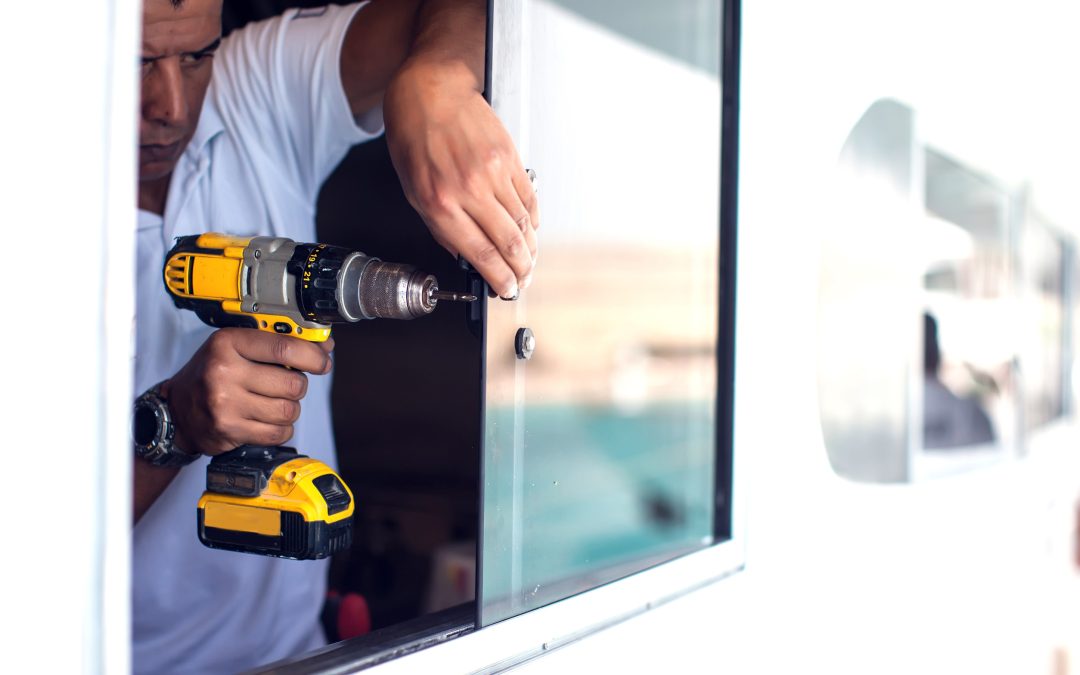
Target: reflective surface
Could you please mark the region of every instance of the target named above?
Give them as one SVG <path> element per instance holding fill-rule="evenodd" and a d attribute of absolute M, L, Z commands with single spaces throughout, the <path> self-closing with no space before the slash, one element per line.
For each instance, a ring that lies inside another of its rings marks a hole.
<path fill-rule="evenodd" d="M 718 54 L 720 18 L 704 25 L 674 7 L 638 0 L 597 13 L 595 2 L 579 14 L 572 3 L 526 2 L 524 16 L 496 15 L 493 104 L 514 134 L 526 164 L 538 173 L 541 199 L 540 255 L 534 283 L 517 303 L 490 301 L 487 329 L 487 397 L 481 561 L 481 624 L 486 625 L 543 605 L 710 543 L 713 533 L 718 278 L 720 83 L 715 74 L 662 51 L 636 33 L 600 23 L 607 16 L 647 29 L 647 18 L 661 10 L 665 32 L 676 28 L 689 51 Z M 535 351 L 529 361 L 516 358 L 514 336 L 524 326 L 535 334 Z M 500 86 L 500 68 L 524 68 L 524 91 Z M 514 42 L 498 31 L 519 31 L 522 61 L 504 57 Z M 709 13 L 714 2 L 681 3 Z"/>
<path fill-rule="evenodd" d="M 838 162 L 834 218 L 823 237 L 819 313 L 818 381 L 822 430 L 832 469 L 847 478 L 871 482 L 901 482 L 940 477 L 981 467 L 1022 453 L 1027 435 L 1063 416 L 1071 404 L 1073 348 L 1071 273 L 1073 254 L 1067 239 L 1031 207 L 1027 187 L 1006 183 L 924 143 L 916 134 L 915 110 L 885 98 L 871 105 L 847 137 Z"/>
<path fill-rule="evenodd" d="M 1016 324 L 1015 320 L 1014 261 L 1010 195 L 997 184 L 937 151 L 925 150 L 925 218 L 922 231 L 924 307 L 928 329 L 924 331 L 922 448 L 927 451 L 994 450 L 1013 446 L 1017 435 Z"/>
<path fill-rule="evenodd" d="M 1065 309 L 1069 306 L 1067 282 L 1067 266 L 1070 250 L 1061 236 L 1039 219 L 1033 219 L 1025 233 L 1022 277 L 1025 314 L 1021 322 L 1023 329 L 1020 346 L 1023 363 L 1024 429 L 1033 430 L 1043 426 L 1065 414 L 1069 388 L 1066 364 L 1071 358 L 1065 347 L 1069 340 L 1070 318 Z"/>

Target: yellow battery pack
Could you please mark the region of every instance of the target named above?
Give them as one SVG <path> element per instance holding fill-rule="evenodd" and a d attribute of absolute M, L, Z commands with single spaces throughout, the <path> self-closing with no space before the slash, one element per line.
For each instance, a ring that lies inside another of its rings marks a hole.
<path fill-rule="evenodd" d="M 198 535 L 203 544 L 213 548 L 295 559 L 320 559 L 351 547 L 352 519 L 354 511 L 353 495 L 339 476 L 325 464 L 286 447 L 243 446 L 213 458 L 207 468 L 207 486 L 198 504 Z"/>

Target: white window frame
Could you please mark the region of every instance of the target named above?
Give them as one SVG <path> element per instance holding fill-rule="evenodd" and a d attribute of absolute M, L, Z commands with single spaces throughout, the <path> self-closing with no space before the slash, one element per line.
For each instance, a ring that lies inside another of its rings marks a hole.
<path fill-rule="evenodd" d="M 599 587 L 491 625 L 446 642 L 390 661 L 373 668 L 377 673 L 454 672 L 488 673 L 507 669 L 643 613 L 679 597 L 719 581 L 745 567 L 746 491 L 745 467 L 738 452 L 732 452 L 731 538 L 703 549 L 657 565 Z M 526 167 L 529 163 L 526 104 L 529 49 L 528 32 L 529 0 L 494 0 L 491 4 L 491 51 L 490 94 L 497 114 L 514 139 Z M 737 424 L 731 446 L 739 447 Z"/>
<path fill-rule="evenodd" d="M 7 65 L 0 78 L 8 103 L 0 114 L 0 143 L 5 167 L 3 209 L 12 267 L 9 279 L 23 285 L 23 294 L 10 297 L 5 375 L 9 390 L 6 444 L 12 464 L 5 490 L 17 546 L 7 552 L 5 604 L 11 616 L 5 632 L 5 669 L 11 672 L 49 671 L 123 673 L 130 670 L 131 380 L 134 303 L 134 241 L 136 217 L 136 161 L 140 0 L 64 3 L 29 2 L 12 5 L 0 28 L 0 57 Z"/>

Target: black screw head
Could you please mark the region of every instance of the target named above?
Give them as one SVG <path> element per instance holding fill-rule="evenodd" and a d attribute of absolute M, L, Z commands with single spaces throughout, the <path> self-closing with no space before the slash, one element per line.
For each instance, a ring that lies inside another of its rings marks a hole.
<path fill-rule="evenodd" d="M 536 346 L 536 339 L 531 329 L 524 327 L 517 330 L 515 338 L 515 351 L 518 359 L 530 360 Z"/>

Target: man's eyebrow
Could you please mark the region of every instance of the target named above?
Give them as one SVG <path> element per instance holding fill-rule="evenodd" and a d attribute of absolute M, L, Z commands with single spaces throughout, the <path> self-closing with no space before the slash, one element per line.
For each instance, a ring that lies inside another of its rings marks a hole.
<path fill-rule="evenodd" d="M 196 51 L 188 53 L 189 55 L 199 57 L 207 55 L 214 52 L 219 48 L 222 41 L 222 39 L 219 35 L 215 40 L 205 47 Z"/>
<path fill-rule="evenodd" d="M 208 45 L 198 50 L 190 52 L 183 52 L 182 55 L 187 56 L 193 56 L 199 58 L 213 53 L 220 47 L 222 40 L 220 36 Z M 146 64 L 160 60 L 164 56 L 144 57 L 141 58 L 142 63 Z"/>

